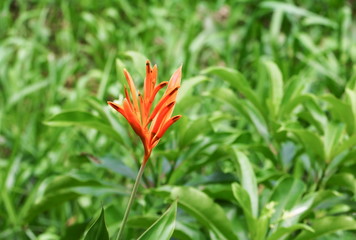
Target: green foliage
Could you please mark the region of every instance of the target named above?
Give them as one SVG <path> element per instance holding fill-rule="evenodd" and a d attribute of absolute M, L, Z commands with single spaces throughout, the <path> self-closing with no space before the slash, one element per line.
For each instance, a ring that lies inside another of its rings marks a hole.
<path fill-rule="evenodd" d="M 175 222 L 177 207 L 177 202 L 175 201 L 165 213 L 151 226 L 137 239 L 142 240 L 154 240 L 156 239 L 169 240 L 173 233 L 175 226 Z"/>
<path fill-rule="evenodd" d="M 214 203 L 212 199 L 204 193 L 197 190 L 193 188 L 183 187 L 176 187 L 171 190 L 170 198 L 174 199 L 178 199 L 178 203 L 182 206 L 182 208 L 197 219 L 201 224 L 205 226 L 209 229 L 216 235 L 217 239 L 237 239 L 232 229 L 232 226 L 225 214 L 223 209 L 219 205 Z"/>
<path fill-rule="evenodd" d="M 86 235 L 85 236 L 84 240 L 108 240 L 109 238 L 108 232 L 106 228 L 105 222 L 104 209 L 102 209 L 99 217 L 95 220 L 94 224 L 90 227 Z"/>
<path fill-rule="evenodd" d="M 128 68 L 140 90 L 143 86 L 146 59 L 159 66 L 159 82 L 167 81 L 175 69 L 183 65 L 183 77 L 175 111 L 183 116 L 167 133 L 153 152 L 143 175 L 142 183 L 128 221 L 125 239 L 164 239 L 159 234 L 166 234 L 165 239 L 196 240 L 213 239 L 268 240 L 299 239 L 355 239 L 356 153 L 356 69 L 355 8 L 350 1 L 327 0 L 320 4 L 313 1 L 186 1 L 100 1 L 88 0 L 66 1 L 40 0 L 36 1 L 2 0 L 0 7 L 0 239 L 103 239 L 116 236 L 127 202 L 128 196 L 142 159 L 143 147 L 124 118 L 107 106 L 106 101 L 122 100 L 126 82 L 121 70 Z M 89 222 L 101 207 L 105 206 L 105 223 L 103 210 L 92 226 Z M 166 204 L 176 200 L 171 207 L 165 212 Z"/>
<path fill-rule="evenodd" d="M 303 232 L 295 238 L 299 240 L 304 239 L 314 239 L 317 237 L 328 234 L 329 233 L 341 230 L 345 230 L 350 229 L 355 230 L 356 228 L 356 222 L 353 218 L 346 216 L 340 216 L 336 217 L 326 217 L 313 221 L 313 225 L 314 231 L 310 232 Z"/>

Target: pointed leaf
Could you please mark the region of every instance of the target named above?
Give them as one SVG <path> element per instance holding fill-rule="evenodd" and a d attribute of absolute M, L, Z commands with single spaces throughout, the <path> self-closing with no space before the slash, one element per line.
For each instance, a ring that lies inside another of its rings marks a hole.
<path fill-rule="evenodd" d="M 211 124 L 208 117 L 203 116 L 195 120 L 191 120 L 189 125 L 184 129 L 183 128 L 183 132 L 180 136 L 179 143 L 181 147 L 182 148 L 189 145 L 194 142 L 194 141 L 199 135 L 204 134 L 206 135 L 206 131 L 207 132 L 212 129 Z"/>
<path fill-rule="evenodd" d="M 248 192 L 251 203 L 252 216 L 257 217 L 258 211 L 258 193 L 256 177 L 251 164 L 246 156 L 246 155 L 241 152 L 235 147 L 233 149 L 240 169 L 241 183 L 242 187 Z"/>
<path fill-rule="evenodd" d="M 353 116 L 353 134 L 356 134 L 356 91 L 352 90 L 348 88 L 346 88 L 346 92 L 347 100 L 349 104 L 352 111 L 352 114 L 349 115 Z"/>
<path fill-rule="evenodd" d="M 275 232 L 268 237 L 267 240 L 276 240 L 283 239 L 295 231 L 300 229 L 305 230 L 312 232 L 313 232 L 313 229 L 307 225 L 303 224 L 296 224 L 290 227 L 282 227 L 278 228 Z"/>
<path fill-rule="evenodd" d="M 330 123 L 329 123 L 326 128 L 325 132 L 324 141 L 324 148 L 326 159 L 327 163 L 328 162 L 332 161 L 335 155 L 335 150 L 339 145 L 341 141 L 341 137 L 343 136 L 344 129 L 344 125 L 338 124 L 338 125 Z"/>
<path fill-rule="evenodd" d="M 140 240 L 155 240 L 160 239 L 165 240 L 169 240 L 173 233 L 175 227 L 175 223 L 177 207 L 177 201 L 175 201 L 159 219 L 148 229 L 137 239 Z"/>
<path fill-rule="evenodd" d="M 231 85 L 236 90 L 242 93 L 246 98 L 250 100 L 253 105 L 258 109 L 260 113 L 264 114 L 264 111 L 255 93 L 243 75 L 238 71 L 230 68 L 222 67 L 211 67 L 204 70 L 203 73 L 208 74 L 214 74 L 218 76 Z"/>
<path fill-rule="evenodd" d="M 105 121 L 91 114 L 86 112 L 76 111 L 69 111 L 63 112 L 55 115 L 43 123 L 49 126 L 60 127 L 76 126 L 93 128 L 111 137 L 120 143 L 124 142 L 120 135 L 110 126 L 104 123 Z"/>
<path fill-rule="evenodd" d="M 243 210 L 245 215 L 248 216 L 252 217 L 252 214 L 251 203 L 249 195 L 245 189 L 241 187 L 238 183 L 233 183 L 232 186 L 232 191 L 235 198 Z"/>
<path fill-rule="evenodd" d="M 232 186 L 232 191 L 235 198 L 239 204 L 242 209 L 246 219 L 248 227 L 250 232 L 253 232 L 257 229 L 255 229 L 256 223 L 257 222 L 252 215 L 251 203 L 249 195 L 245 189 L 241 187 L 238 183 L 233 183 Z"/>
<path fill-rule="evenodd" d="M 41 91 L 48 86 L 50 82 L 48 80 L 44 80 L 44 81 L 37 82 L 28 86 L 27 86 L 16 92 L 16 94 L 11 95 L 11 97 L 8 101 L 7 108 L 10 109 L 13 105 L 17 103 L 27 96 L 35 93 L 40 94 L 39 92 Z"/>
<path fill-rule="evenodd" d="M 319 219 L 315 219 L 312 224 L 312 228 L 314 229 L 314 232 L 306 231 L 304 231 L 295 238 L 295 240 L 308 240 L 315 239 L 318 237 L 338 231 L 345 230 L 355 230 L 356 228 L 356 222 L 352 217 L 348 216 L 338 216 L 334 217 L 326 217 Z"/>
<path fill-rule="evenodd" d="M 207 95 L 209 96 L 227 103 L 234 108 L 245 117 L 249 120 L 259 133 L 267 142 L 269 138 L 269 134 L 267 124 L 260 111 L 250 102 L 245 100 L 239 99 L 235 93 L 231 89 L 225 88 L 217 88 L 219 89 L 214 89 Z"/>
<path fill-rule="evenodd" d="M 335 147 L 334 145 L 335 149 L 334 152 L 334 156 L 336 156 L 340 153 L 346 150 L 355 146 L 356 146 L 356 134 L 354 135 L 348 139 L 340 143 L 340 141 Z"/>
<path fill-rule="evenodd" d="M 300 140 L 307 152 L 314 155 L 318 156 L 317 160 L 323 161 L 325 158 L 324 145 L 322 140 L 320 136 L 313 132 L 308 130 L 300 129 L 286 129 L 289 131 L 295 134 Z M 309 146 L 313 146 L 312 148 Z"/>
<path fill-rule="evenodd" d="M 294 207 L 301 197 L 304 192 L 306 187 L 304 183 L 298 179 L 292 178 L 293 177 L 288 177 L 279 182 L 277 186 L 275 188 L 271 196 L 270 201 L 272 201 L 276 202 L 275 212 L 272 217 L 271 219 L 271 223 L 278 222 L 284 211 L 290 210 Z"/>
<path fill-rule="evenodd" d="M 126 51 L 122 54 L 126 57 L 130 58 L 133 62 L 133 64 L 136 70 L 141 76 L 143 79 L 145 76 L 145 68 L 142 66 L 145 66 L 146 61 L 148 58 L 141 53 L 140 52 L 132 51 Z"/>
<path fill-rule="evenodd" d="M 184 79 L 180 88 L 179 91 L 177 98 L 177 102 L 181 102 L 186 96 L 188 96 L 195 86 L 207 80 L 210 79 L 204 76 L 198 76 L 196 77 L 191 78 L 187 79 Z"/>
<path fill-rule="evenodd" d="M 109 235 L 106 227 L 104 213 L 104 209 L 102 208 L 100 216 L 98 217 L 94 223 L 90 228 L 84 239 L 85 240 L 109 240 Z"/>
<path fill-rule="evenodd" d="M 335 118 L 340 120 L 345 123 L 347 127 L 347 131 L 350 135 L 355 132 L 355 125 L 354 127 L 355 122 L 355 118 L 353 114 L 351 114 L 353 111 L 352 106 L 335 97 L 334 95 L 329 94 L 324 96 L 321 98 L 330 104 L 330 110 L 333 115 Z"/>
<path fill-rule="evenodd" d="M 281 101 L 283 96 L 283 83 L 282 74 L 279 68 L 274 62 L 267 60 L 263 60 L 262 63 L 264 66 L 268 74 L 270 82 L 270 96 L 272 114 L 274 115 L 278 114 L 280 106 Z"/>
<path fill-rule="evenodd" d="M 223 209 L 217 204 L 206 194 L 196 189 L 189 187 L 174 187 L 171 192 L 171 199 L 178 199 L 178 204 L 185 210 L 190 214 L 196 218 L 199 222 L 210 230 L 216 235 L 218 239 L 223 240 L 236 240 L 237 238 L 233 230 L 231 222 L 227 217 Z"/>
<path fill-rule="evenodd" d="M 327 185 L 328 186 L 334 187 L 341 190 L 341 189 L 345 189 L 350 191 L 354 194 L 356 194 L 356 180 L 354 176 L 354 174 L 348 173 L 342 172 L 344 173 L 339 173 L 335 174 L 328 180 Z"/>

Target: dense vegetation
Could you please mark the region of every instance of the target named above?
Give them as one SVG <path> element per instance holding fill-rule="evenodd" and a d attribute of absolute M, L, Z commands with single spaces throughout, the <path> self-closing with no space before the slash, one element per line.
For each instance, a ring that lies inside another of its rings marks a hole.
<path fill-rule="evenodd" d="M 161 216 L 160 221 L 142 239 L 218 240 L 337 239 L 355 239 L 356 145 L 356 8 L 354 1 L 327 0 L 323 1 L 294 0 L 282 1 L 198 1 L 178 0 L 174 1 L 82 0 L 71 1 L 39 0 L 1 0 L 0 8 L 0 239 L 82 239 L 105 239 L 105 233 L 99 238 L 94 237 L 104 218 L 111 240 L 116 236 L 143 153 L 143 146 L 124 118 L 108 106 L 105 101 L 123 98 L 124 87 L 123 67 L 129 70 L 138 86 L 142 90 L 146 58 L 158 65 L 159 81 L 168 81 L 174 71 L 183 63 L 183 77 L 175 112 L 184 116 L 171 127 L 152 154 L 126 227 L 126 239 L 136 239 Z M 96 218 L 98 222 L 86 233 Z M 103 206 L 105 215 L 99 215 Z"/>

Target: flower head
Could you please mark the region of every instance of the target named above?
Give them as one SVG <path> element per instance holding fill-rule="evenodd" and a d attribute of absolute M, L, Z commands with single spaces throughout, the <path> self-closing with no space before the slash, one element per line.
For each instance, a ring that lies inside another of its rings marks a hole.
<path fill-rule="evenodd" d="M 128 71 L 124 68 L 124 74 L 129 86 L 129 92 L 125 87 L 125 98 L 122 105 L 109 101 L 108 104 L 125 117 L 135 132 L 140 138 L 143 144 L 145 152 L 144 161 L 145 163 L 147 161 L 153 149 L 158 143 L 169 127 L 175 122 L 180 119 L 181 115 L 171 117 L 176 101 L 177 93 L 180 86 L 181 76 L 181 67 L 177 69 L 168 82 L 166 81 L 156 85 L 158 71 L 156 64 L 152 69 L 149 61 L 147 59 L 146 66 L 146 77 L 144 83 L 144 90 L 143 95 L 137 90 L 131 76 Z M 167 85 L 167 88 L 165 92 L 154 108 L 152 110 L 152 105 L 158 92 Z"/>

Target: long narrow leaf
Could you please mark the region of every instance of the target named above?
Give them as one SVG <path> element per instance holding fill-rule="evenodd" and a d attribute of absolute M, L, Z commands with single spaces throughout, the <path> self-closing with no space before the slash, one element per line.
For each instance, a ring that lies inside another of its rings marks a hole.
<path fill-rule="evenodd" d="M 156 239 L 165 240 L 169 240 L 173 233 L 175 227 L 175 223 L 177 207 L 177 201 L 175 201 L 159 219 L 149 228 L 137 239 L 140 240 L 158 240 Z"/>
<path fill-rule="evenodd" d="M 230 221 L 227 217 L 223 209 L 217 204 L 208 196 L 204 193 L 200 191 L 193 188 L 187 187 L 174 187 L 171 192 L 171 199 L 178 199 L 178 204 L 185 210 L 190 214 L 196 218 L 200 223 L 215 233 L 219 240 L 236 240 L 237 238 L 233 230 L 232 225 Z"/>

